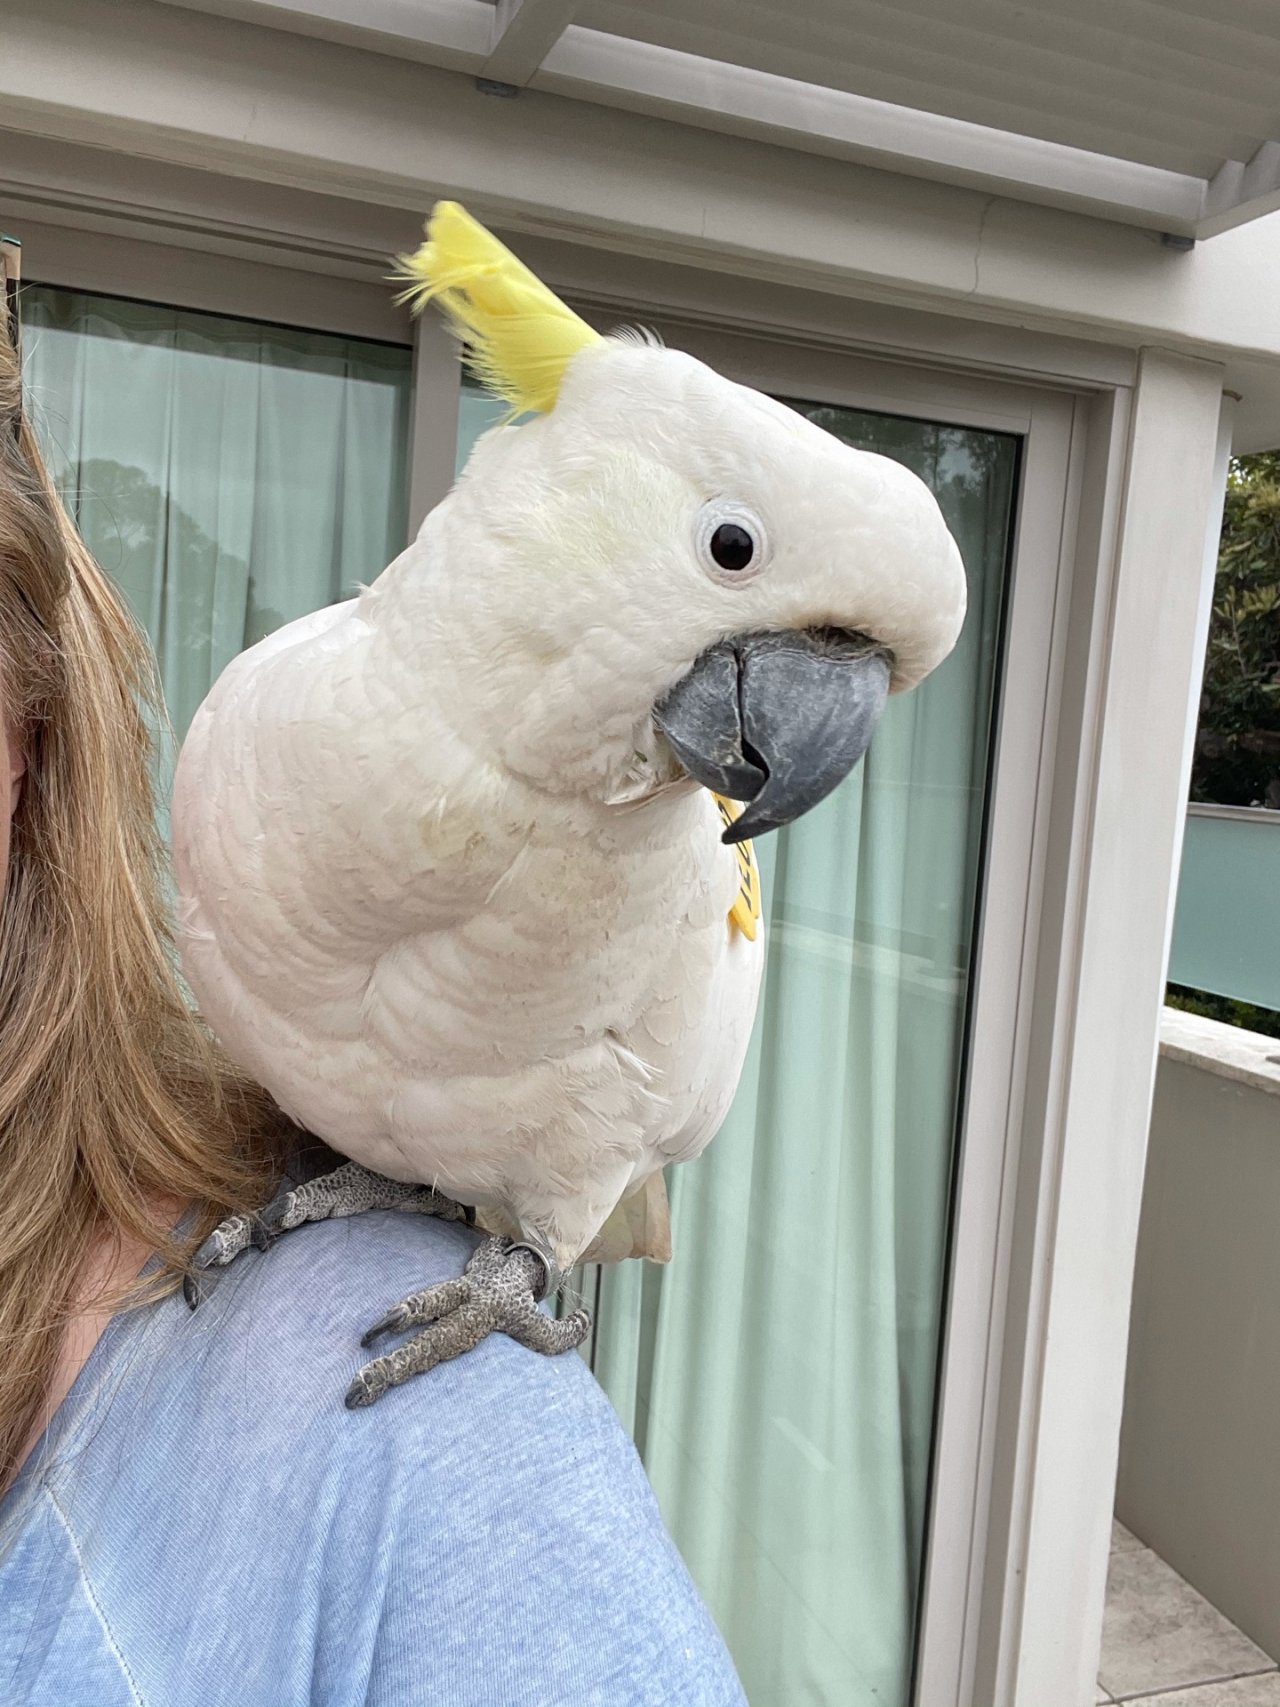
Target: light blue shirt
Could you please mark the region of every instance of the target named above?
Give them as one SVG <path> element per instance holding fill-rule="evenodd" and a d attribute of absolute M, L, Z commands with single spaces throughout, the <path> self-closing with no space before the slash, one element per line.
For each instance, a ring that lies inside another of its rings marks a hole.
<path fill-rule="evenodd" d="M 580 1357 L 531 1354 L 502 1335 L 392 1392 L 368 1410 L 346 1411 L 341 1398 L 361 1361 L 360 1332 L 406 1293 L 460 1271 L 475 1235 L 419 1216 L 380 1213 L 303 1228 L 237 1261 L 195 1315 L 178 1296 L 114 1319 L 0 1509 L 0 1702 L 6 1707 L 629 1707 L 744 1707 L 731 1662 L 665 1531 L 635 1452 Z"/>

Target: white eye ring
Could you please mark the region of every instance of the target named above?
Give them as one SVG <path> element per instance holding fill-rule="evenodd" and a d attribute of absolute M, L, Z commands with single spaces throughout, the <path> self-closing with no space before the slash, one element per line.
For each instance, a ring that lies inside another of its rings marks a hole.
<path fill-rule="evenodd" d="M 714 580 L 723 585 L 740 585 L 755 578 L 766 566 L 770 555 L 768 538 L 761 518 L 748 506 L 732 500 L 714 499 L 704 505 L 698 515 L 695 533 L 696 547 L 701 568 Z M 734 567 L 726 546 L 736 545 L 741 548 L 742 541 L 733 537 L 716 539 L 721 529 L 734 530 L 749 537 L 753 549 L 749 558 L 741 567 Z"/>

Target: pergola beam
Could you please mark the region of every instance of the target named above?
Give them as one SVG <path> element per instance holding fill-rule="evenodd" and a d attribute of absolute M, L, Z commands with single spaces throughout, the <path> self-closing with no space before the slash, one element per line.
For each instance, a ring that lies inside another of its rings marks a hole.
<path fill-rule="evenodd" d="M 1208 236 L 1280 208 L 1280 141 L 1265 141 L 1247 163 L 1228 161 L 1221 166 L 1207 185 L 1203 212 L 1197 234 Z"/>
<path fill-rule="evenodd" d="M 527 85 L 572 21 L 581 0 L 496 0 L 491 53 L 479 73 L 486 81 L 520 87 Z"/>
<path fill-rule="evenodd" d="M 840 159 L 1018 200 L 1078 211 L 1186 240 L 1212 236 L 1280 207 L 1280 141 L 1265 141 L 1248 164 L 1227 160 L 1210 179 L 799 80 L 573 24 L 581 0 L 498 0 L 490 7 L 473 0 L 164 0 L 167 5 L 234 18 L 469 73 L 497 94 L 527 88 L 811 154 Z"/>

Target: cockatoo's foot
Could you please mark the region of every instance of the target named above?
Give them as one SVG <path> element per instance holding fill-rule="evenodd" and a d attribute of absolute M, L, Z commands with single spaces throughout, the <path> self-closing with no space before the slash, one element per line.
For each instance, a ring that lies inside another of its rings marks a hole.
<path fill-rule="evenodd" d="M 560 1277 L 532 1247 L 491 1236 L 472 1254 L 463 1275 L 407 1297 L 362 1336 L 366 1347 L 381 1336 L 431 1324 L 397 1348 L 361 1368 L 346 1394 L 347 1408 L 361 1408 L 375 1403 L 387 1390 L 471 1349 L 495 1331 L 502 1331 L 528 1348 L 553 1356 L 580 1345 L 590 1328 L 590 1316 L 582 1309 L 559 1321 L 539 1311 L 538 1302 L 558 1285 Z"/>
<path fill-rule="evenodd" d="M 262 1250 L 284 1233 L 306 1223 L 387 1209 L 427 1214 L 448 1220 L 472 1220 L 472 1211 L 429 1188 L 386 1178 L 351 1161 L 338 1168 L 298 1186 L 286 1186 L 260 1213 L 231 1216 L 212 1231 L 191 1259 L 198 1272 L 226 1266 L 251 1245 Z M 184 1279 L 184 1296 L 193 1309 L 203 1300 L 207 1288 L 197 1273 Z"/>

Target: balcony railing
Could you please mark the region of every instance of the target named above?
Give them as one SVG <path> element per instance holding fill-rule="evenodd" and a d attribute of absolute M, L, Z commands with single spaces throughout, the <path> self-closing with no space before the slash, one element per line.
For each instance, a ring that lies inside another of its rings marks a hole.
<path fill-rule="evenodd" d="M 1194 804 L 1189 807 L 1174 926 L 1169 977 L 1172 982 L 1273 1009 L 1280 1009 L 1280 811 Z"/>

